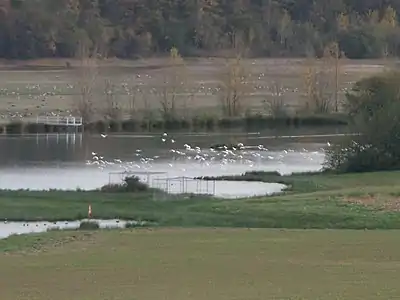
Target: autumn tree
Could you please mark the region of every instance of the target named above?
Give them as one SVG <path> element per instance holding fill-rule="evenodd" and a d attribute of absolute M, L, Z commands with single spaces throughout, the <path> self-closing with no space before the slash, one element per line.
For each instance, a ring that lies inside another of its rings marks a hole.
<path fill-rule="evenodd" d="M 340 50 L 337 43 L 332 43 L 325 48 L 323 57 L 319 60 L 311 59 L 307 60 L 306 71 L 304 78 L 305 80 L 305 95 L 307 100 L 306 105 L 307 109 L 316 113 L 328 113 L 332 111 L 339 112 L 339 86 L 340 64 Z"/>
<path fill-rule="evenodd" d="M 235 117 L 240 115 L 243 111 L 245 98 L 249 91 L 249 86 L 247 81 L 249 75 L 246 69 L 240 56 L 235 57 L 237 58 L 232 59 L 228 59 L 226 64 L 220 76 L 220 92 L 219 97 L 220 103 L 222 110 L 224 116 L 231 117 Z"/>
<path fill-rule="evenodd" d="M 185 64 L 183 59 L 180 55 L 177 48 L 172 48 L 170 51 L 170 55 L 166 65 L 163 72 L 163 81 L 161 86 L 156 92 L 161 108 L 161 115 L 164 120 L 168 120 L 175 119 L 177 114 L 178 103 L 178 98 L 185 92 L 186 84 L 186 69 Z"/>
<path fill-rule="evenodd" d="M 305 0 L 300 1 L 276 0 L 253 1 L 247 0 L 173 0 L 134 1 L 130 0 L 0 0 L 0 57 L 23 59 L 43 57 L 73 57 L 78 50 L 78 42 L 83 38 L 88 39 L 101 53 L 122 58 L 136 58 L 151 55 L 165 54 L 173 47 L 177 47 L 182 55 L 218 55 L 229 52 L 238 52 L 256 56 L 304 56 L 311 52 L 321 56 L 326 45 L 337 41 L 347 57 L 358 58 L 366 58 L 388 56 L 396 56 L 400 54 L 400 29 L 397 22 L 400 2 L 396 0 L 367 0 L 363 1 L 345 0 L 321 0 L 317 1 Z"/>

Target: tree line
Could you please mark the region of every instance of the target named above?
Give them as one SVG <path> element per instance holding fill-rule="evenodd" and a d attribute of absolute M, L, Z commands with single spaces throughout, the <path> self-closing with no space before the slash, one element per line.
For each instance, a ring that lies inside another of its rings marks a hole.
<path fill-rule="evenodd" d="M 237 53 L 248 56 L 287 57 L 321 56 L 326 46 L 334 42 L 338 44 L 343 54 L 350 58 L 375 58 L 399 55 L 400 49 L 400 28 L 398 22 L 400 7 L 400 0 L 201 0 L 0 0 L 0 58 L 23 59 L 50 57 L 74 57 L 83 43 L 101 55 L 124 58 L 135 58 L 163 54 L 175 46 L 184 56 L 204 56 Z"/>

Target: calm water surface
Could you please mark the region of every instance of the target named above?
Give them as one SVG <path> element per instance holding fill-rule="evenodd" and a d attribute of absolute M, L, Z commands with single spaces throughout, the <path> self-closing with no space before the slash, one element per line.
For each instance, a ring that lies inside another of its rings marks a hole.
<path fill-rule="evenodd" d="M 141 177 L 152 185 L 177 193 L 182 192 L 182 183 L 169 185 L 163 178 L 210 176 L 238 174 L 253 170 L 276 171 L 283 173 L 320 170 L 324 157 L 323 150 L 334 137 L 305 138 L 299 139 L 287 136 L 281 139 L 275 139 L 269 134 L 260 133 L 244 134 L 240 133 L 216 134 L 198 134 L 194 135 L 174 134 L 165 135 L 161 133 L 150 135 L 120 135 L 110 136 L 70 134 L 66 135 L 32 135 L 0 138 L 0 189 L 76 189 L 95 189 L 107 183 L 120 181 L 123 176 L 119 172 L 142 172 Z M 238 183 L 216 182 L 214 191 L 216 195 L 227 197 L 250 196 L 257 194 L 266 194 L 281 191 L 282 185 L 259 183 Z M 210 146 L 216 143 L 242 143 L 250 148 L 240 151 L 211 151 Z M 185 192 L 195 192 L 199 189 L 197 181 L 185 186 Z M 142 175 L 147 172 L 161 172 L 150 176 Z M 291 132 L 291 135 L 304 134 L 304 132 Z M 315 134 L 324 134 L 324 132 L 311 132 Z"/>

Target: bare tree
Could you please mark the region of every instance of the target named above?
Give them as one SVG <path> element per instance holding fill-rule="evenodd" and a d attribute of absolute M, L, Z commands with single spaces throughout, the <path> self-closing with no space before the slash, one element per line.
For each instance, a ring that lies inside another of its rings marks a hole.
<path fill-rule="evenodd" d="M 340 73 L 340 60 L 341 56 L 344 56 L 344 53 L 340 53 L 339 44 L 336 42 L 334 42 L 330 44 L 325 48 L 324 58 L 328 60 L 328 63 L 332 66 L 333 63 L 334 73 L 334 104 L 335 112 L 339 112 L 339 85 L 340 77 L 339 79 Z"/>
<path fill-rule="evenodd" d="M 141 89 L 141 90 L 137 91 L 139 92 L 138 95 L 141 100 L 144 110 L 144 111 L 143 115 L 145 120 L 150 121 L 153 119 L 153 111 L 151 106 L 150 105 L 150 98 L 152 94 L 153 96 L 152 90 Z"/>
<path fill-rule="evenodd" d="M 334 43 L 325 48 L 325 49 L 323 58 L 318 61 L 314 60 L 308 60 L 307 69 L 305 75 L 305 85 L 306 91 L 305 95 L 307 99 L 306 107 L 313 112 L 318 113 L 327 113 L 339 110 L 339 93 L 340 58 L 339 49 L 337 43 Z"/>
<path fill-rule="evenodd" d="M 79 90 L 79 97 L 75 98 L 75 102 L 74 104 L 76 112 L 82 117 L 85 123 L 89 123 L 93 121 L 95 112 L 93 102 L 93 90 L 96 80 L 98 76 L 98 71 L 97 52 L 96 48 L 91 51 L 89 50 L 89 46 L 81 41 L 77 55 L 80 61 L 78 86 Z"/>
<path fill-rule="evenodd" d="M 285 107 L 284 94 L 284 90 L 283 86 L 279 83 L 274 81 L 268 88 L 270 92 L 270 96 L 266 99 L 265 98 L 264 103 L 269 114 L 274 117 L 286 116 L 287 115 L 287 111 Z"/>
<path fill-rule="evenodd" d="M 222 110 L 224 115 L 230 117 L 234 117 L 239 115 L 243 110 L 243 101 L 248 91 L 248 85 L 246 81 L 248 79 L 248 75 L 244 67 L 240 56 L 237 56 L 235 59 L 229 60 L 221 75 L 220 93 L 220 97 L 219 97 Z"/>
<path fill-rule="evenodd" d="M 176 48 L 172 48 L 170 52 L 170 56 L 168 61 L 168 65 L 163 74 L 163 82 L 161 88 L 156 90 L 157 97 L 159 100 L 161 107 L 161 113 L 164 120 L 168 119 L 172 119 L 176 117 L 177 109 L 177 99 L 179 95 L 185 92 L 186 74 L 186 70 L 183 58 L 180 55 Z"/>
<path fill-rule="evenodd" d="M 110 80 L 106 78 L 104 88 L 105 110 L 104 114 L 105 118 L 112 120 L 117 120 L 121 118 L 121 109 L 118 102 L 117 103 L 116 94 L 116 87 L 114 83 Z"/>
<path fill-rule="evenodd" d="M 128 106 L 129 116 L 132 120 L 135 116 L 137 111 L 137 104 L 139 96 L 139 95 L 141 91 L 136 85 L 130 85 L 127 83 L 123 83 L 122 86 L 125 92 L 128 97 Z"/>

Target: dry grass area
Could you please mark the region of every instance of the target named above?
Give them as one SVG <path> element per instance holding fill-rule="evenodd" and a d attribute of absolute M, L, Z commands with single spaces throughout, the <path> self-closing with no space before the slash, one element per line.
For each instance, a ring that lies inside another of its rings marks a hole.
<path fill-rule="evenodd" d="M 3 120 L 15 116 L 34 117 L 39 114 L 54 112 L 61 114 L 69 114 L 75 105 L 76 99 L 79 95 L 78 83 L 80 79 L 78 70 L 79 61 L 70 61 L 67 69 L 65 60 L 41 60 L 29 62 L 0 62 L 0 112 Z M 153 59 L 134 61 L 106 60 L 100 62 L 93 92 L 93 100 L 96 107 L 104 106 L 104 84 L 108 78 L 115 86 L 115 98 L 125 114 L 130 114 L 133 106 L 135 111 L 140 113 L 144 110 L 160 110 L 160 96 L 158 92 L 168 72 L 167 59 L 158 58 Z M 249 90 L 243 104 L 246 110 L 251 112 L 265 110 L 265 100 L 269 100 L 278 86 L 282 93 L 285 106 L 291 109 L 300 109 L 304 106 L 305 76 L 310 61 L 302 59 L 247 59 L 243 64 L 246 71 L 249 75 L 247 79 Z M 202 59 L 187 59 L 185 74 L 185 92 L 181 92 L 176 99 L 176 105 L 183 115 L 202 114 L 219 114 L 220 98 L 218 89 L 221 84 L 221 72 L 226 64 L 226 60 L 219 58 Z M 344 98 L 344 91 L 350 88 L 353 83 L 361 78 L 382 71 L 388 63 L 381 60 L 342 60 L 340 64 L 340 74 L 339 78 L 340 92 L 340 98 Z M 138 89 L 143 93 L 136 93 Z"/>
<path fill-rule="evenodd" d="M 6 300 L 54 300 L 148 299 L 195 300 L 268 299 L 307 299 L 334 300 L 341 299 L 364 300 L 395 299 L 400 292 L 396 275 L 400 272 L 399 231 L 346 231 L 288 230 L 178 229 L 156 229 L 129 231 L 105 231 L 88 234 L 75 232 L 56 232 L 25 237 L 13 237 L 0 243 L 0 247 L 15 250 L 0 254 L 0 280 L 1 299 Z M 87 237 L 70 239 L 68 243 L 56 243 L 73 235 Z M 29 251 L 32 245 L 36 245 L 33 251 Z"/>
<path fill-rule="evenodd" d="M 398 196 L 379 194 L 374 194 L 372 195 L 367 195 L 356 197 L 347 197 L 343 200 L 346 202 L 373 208 L 382 210 L 387 211 L 391 211 L 400 212 L 400 197 Z"/>

